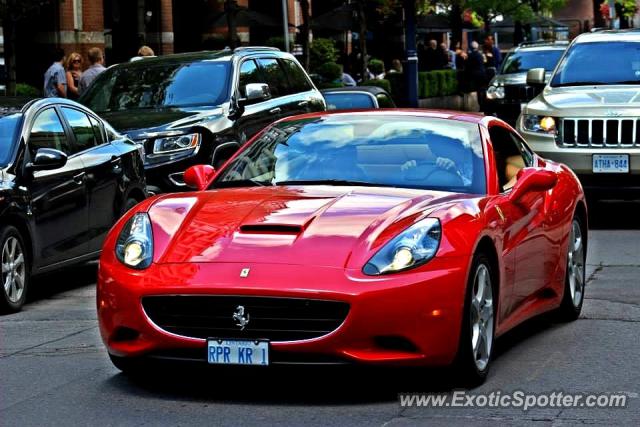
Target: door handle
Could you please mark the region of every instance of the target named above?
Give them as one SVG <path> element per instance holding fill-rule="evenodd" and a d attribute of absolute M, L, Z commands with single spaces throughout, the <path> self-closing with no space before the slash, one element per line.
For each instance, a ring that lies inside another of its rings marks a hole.
<path fill-rule="evenodd" d="M 78 184 L 82 184 L 84 181 L 86 174 L 84 171 L 73 176 L 73 181 Z"/>
<path fill-rule="evenodd" d="M 275 107 L 277 108 L 274 108 L 270 110 L 269 111 L 270 114 L 280 114 L 282 111 L 280 107 Z"/>

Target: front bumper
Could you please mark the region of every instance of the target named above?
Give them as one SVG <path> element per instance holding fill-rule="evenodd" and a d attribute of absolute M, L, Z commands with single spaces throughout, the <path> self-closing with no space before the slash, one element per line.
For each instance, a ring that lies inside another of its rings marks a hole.
<path fill-rule="evenodd" d="M 153 323 L 143 309 L 141 298 L 153 295 L 218 295 L 283 297 L 347 302 L 350 309 L 343 323 L 332 332 L 317 338 L 295 341 L 271 341 L 270 348 L 272 363 L 311 363 L 326 361 L 352 363 L 406 365 L 445 365 L 453 362 L 458 346 L 468 265 L 468 257 L 436 259 L 415 271 L 381 277 L 367 277 L 360 272 L 335 268 L 294 265 L 232 264 L 179 264 L 153 265 L 143 272 L 126 269 L 111 257 L 103 255 L 100 265 L 97 289 L 97 301 L 100 332 L 109 353 L 122 357 L 161 357 L 206 362 L 206 339 L 171 334 Z M 249 277 L 241 278 L 239 272 L 244 268 L 251 268 Z"/>
<path fill-rule="evenodd" d="M 575 148 L 561 147 L 556 144 L 554 136 L 524 131 L 519 125 L 518 130 L 533 150 L 542 157 L 557 162 L 565 164 L 570 167 L 579 178 L 584 188 L 591 191 L 606 191 L 627 192 L 640 190 L 640 148 L 604 147 Z M 593 173 L 593 158 L 593 154 L 629 154 L 629 173 Z"/>

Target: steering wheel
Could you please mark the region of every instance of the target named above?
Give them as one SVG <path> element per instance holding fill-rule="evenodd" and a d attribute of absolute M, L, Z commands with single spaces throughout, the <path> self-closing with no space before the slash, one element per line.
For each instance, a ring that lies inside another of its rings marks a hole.
<path fill-rule="evenodd" d="M 405 178 L 409 181 L 419 181 L 428 182 L 429 180 L 434 174 L 439 173 L 447 175 L 451 177 L 448 181 L 455 181 L 455 185 L 459 185 L 463 182 L 462 178 L 457 170 L 453 171 L 449 169 L 439 166 L 435 160 L 427 160 L 425 161 L 416 162 L 416 166 L 405 171 Z M 426 166 L 430 168 L 430 170 L 426 170 Z"/>

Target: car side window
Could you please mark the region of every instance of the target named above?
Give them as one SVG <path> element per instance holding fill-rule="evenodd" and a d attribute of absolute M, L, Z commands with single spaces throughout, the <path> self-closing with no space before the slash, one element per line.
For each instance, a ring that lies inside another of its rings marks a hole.
<path fill-rule="evenodd" d="M 380 93 L 376 95 L 379 107 L 382 108 L 393 108 L 394 104 L 391 99 L 387 95 L 383 93 Z"/>
<path fill-rule="evenodd" d="M 241 97 L 246 97 L 246 85 L 250 84 L 261 83 L 266 83 L 262 77 L 261 73 L 259 69 L 254 60 L 248 60 L 243 62 L 240 68 L 239 83 L 238 88 Z"/>
<path fill-rule="evenodd" d="M 39 148 L 50 148 L 59 150 L 68 155 L 71 153 L 71 147 L 65 133 L 63 125 L 54 108 L 48 108 L 38 114 L 33 123 L 29 136 L 28 145 L 31 154 L 33 157 Z"/>
<path fill-rule="evenodd" d="M 287 78 L 277 59 L 271 58 L 263 58 L 257 60 L 268 84 L 273 98 L 276 98 L 284 95 L 288 93 L 288 89 Z"/>
<path fill-rule="evenodd" d="M 91 123 L 96 139 L 97 145 L 101 145 L 101 144 L 105 143 L 104 132 L 101 124 L 93 117 L 89 116 L 89 119 Z"/>
<path fill-rule="evenodd" d="M 75 141 L 76 143 L 72 154 L 91 148 L 99 144 L 88 116 L 84 113 L 78 110 L 72 108 L 62 107 L 61 109 L 63 114 L 70 126 L 75 136 Z"/>
<path fill-rule="evenodd" d="M 517 140 L 511 132 L 500 126 L 494 126 L 489 129 L 496 165 L 498 178 L 501 191 L 507 191 L 513 187 L 517 181 L 517 175 L 520 170 L 528 165 Z"/>
<path fill-rule="evenodd" d="M 297 64 L 293 61 L 285 58 L 282 62 L 284 65 L 288 79 L 291 93 L 297 93 L 304 92 L 312 90 L 312 87 L 303 69 Z"/>

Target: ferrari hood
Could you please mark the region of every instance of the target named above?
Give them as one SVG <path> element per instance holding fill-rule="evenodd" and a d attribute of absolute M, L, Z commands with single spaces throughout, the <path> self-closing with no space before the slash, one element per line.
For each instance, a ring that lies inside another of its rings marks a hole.
<path fill-rule="evenodd" d="M 460 197 L 458 194 L 389 188 L 315 186 L 311 187 L 277 187 L 229 189 L 177 195 L 161 199 L 153 205 L 149 211 L 155 240 L 154 261 L 158 263 L 200 263 L 215 262 L 240 263 L 303 264 L 336 267 L 344 267 L 356 246 L 373 242 L 388 226 L 398 220 Z"/>

